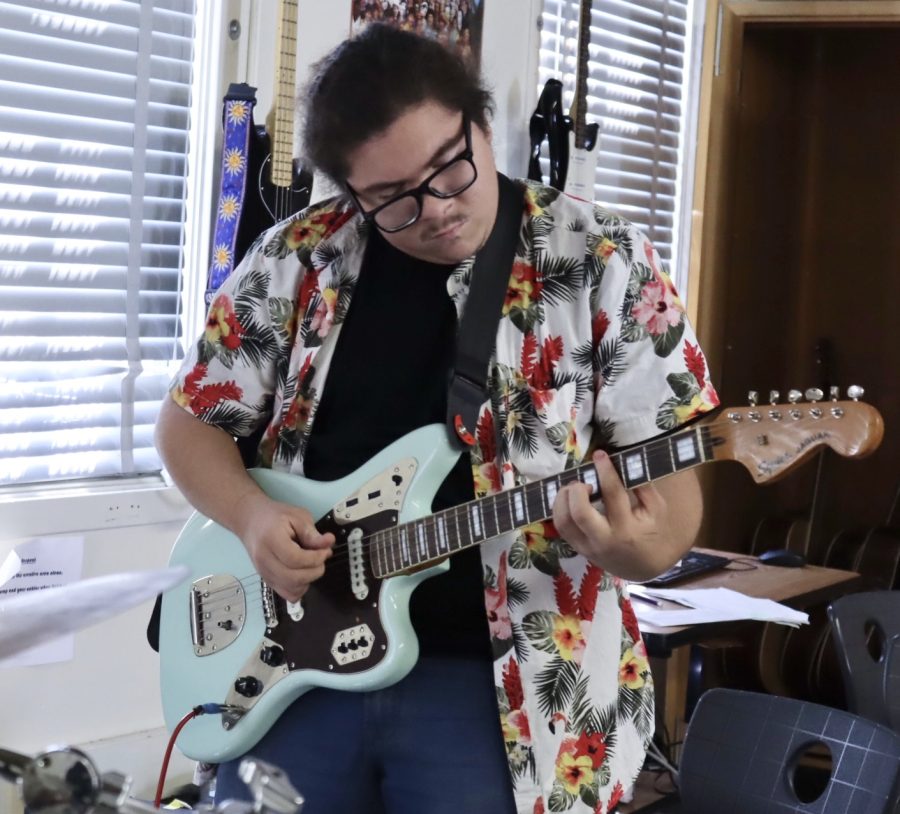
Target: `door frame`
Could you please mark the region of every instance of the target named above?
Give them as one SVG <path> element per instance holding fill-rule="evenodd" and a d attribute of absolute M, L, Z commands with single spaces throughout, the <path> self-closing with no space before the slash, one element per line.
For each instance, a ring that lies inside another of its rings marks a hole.
<path fill-rule="evenodd" d="M 833 26 L 837 24 L 857 27 L 900 26 L 900 0 L 708 0 L 704 37 L 694 187 L 687 294 L 689 313 L 707 357 L 712 380 L 721 380 L 721 367 L 724 356 L 725 326 L 721 316 L 721 304 L 727 301 L 728 272 L 725 266 L 729 226 L 730 190 L 732 186 L 740 95 L 742 53 L 746 26 L 759 24 Z"/>

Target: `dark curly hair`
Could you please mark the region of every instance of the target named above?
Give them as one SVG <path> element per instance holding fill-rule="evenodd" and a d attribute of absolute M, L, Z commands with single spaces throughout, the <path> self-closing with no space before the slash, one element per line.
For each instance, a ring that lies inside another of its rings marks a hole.
<path fill-rule="evenodd" d="M 493 97 L 480 76 L 461 59 L 438 42 L 382 24 L 369 24 L 361 34 L 342 43 L 314 65 L 311 78 L 298 98 L 303 117 L 302 136 L 304 160 L 342 186 L 349 172 L 348 156 L 365 141 L 386 129 L 407 110 L 427 101 L 436 102 L 450 109 L 465 112 L 472 122 L 485 129 L 494 108 Z"/>

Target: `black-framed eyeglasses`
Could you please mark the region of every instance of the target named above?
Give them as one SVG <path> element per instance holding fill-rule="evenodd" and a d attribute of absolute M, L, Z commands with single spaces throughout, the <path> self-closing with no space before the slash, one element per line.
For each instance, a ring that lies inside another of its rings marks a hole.
<path fill-rule="evenodd" d="M 368 211 L 364 210 L 355 191 L 347 182 L 346 187 L 357 207 L 365 219 L 373 223 L 382 231 L 390 233 L 401 231 L 417 222 L 421 215 L 423 195 L 428 194 L 441 199 L 447 199 L 459 195 L 471 186 L 477 178 L 477 170 L 473 160 L 473 154 L 471 144 L 471 125 L 468 117 L 463 113 L 463 127 L 465 139 L 465 149 L 446 163 L 437 169 L 415 188 L 404 192 Z"/>

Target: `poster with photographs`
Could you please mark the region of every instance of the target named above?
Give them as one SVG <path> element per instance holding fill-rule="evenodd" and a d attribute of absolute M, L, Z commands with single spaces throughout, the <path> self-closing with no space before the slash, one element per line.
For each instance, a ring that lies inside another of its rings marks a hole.
<path fill-rule="evenodd" d="M 460 54 L 475 68 L 479 68 L 485 0 L 352 0 L 351 36 L 355 36 L 369 24 L 375 22 L 384 23 L 434 39 Z"/>

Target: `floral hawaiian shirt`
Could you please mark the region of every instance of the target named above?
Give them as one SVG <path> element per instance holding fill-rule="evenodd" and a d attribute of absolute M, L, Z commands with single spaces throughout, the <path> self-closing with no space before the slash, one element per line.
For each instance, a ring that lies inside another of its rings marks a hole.
<path fill-rule="evenodd" d="M 648 239 L 627 221 L 599 207 L 531 182 L 518 182 L 523 193 L 522 227 L 489 371 L 490 400 L 482 407 L 471 454 L 478 496 L 513 487 L 576 466 L 595 447 L 622 447 L 649 439 L 715 407 L 719 402 L 682 304 Z M 499 714 L 519 812 L 609 813 L 640 771 L 654 722 L 654 696 L 647 656 L 625 583 L 575 553 L 547 521 L 525 527 L 482 546 L 486 606 L 492 640 Z M 199 418 L 243 437 L 266 425 L 259 449 L 259 464 L 299 474 L 319 398 L 362 263 L 369 227 L 345 201 L 336 198 L 308 209 L 265 233 L 213 298 L 205 330 L 173 383 L 172 398 Z M 447 289 L 460 314 L 464 310 L 474 260 L 470 257 L 451 274 Z"/>

